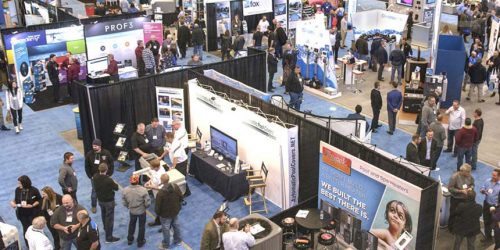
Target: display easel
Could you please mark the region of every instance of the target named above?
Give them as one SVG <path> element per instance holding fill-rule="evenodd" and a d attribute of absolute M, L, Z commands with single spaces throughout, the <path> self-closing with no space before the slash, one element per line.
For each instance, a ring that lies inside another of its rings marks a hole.
<path fill-rule="evenodd" d="M 127 148 L 128 142 L 126 135 L 126 131 L 125 124 L 123 123 L 117 123 L 113 132 L 117 139 L 116 140 L 115 146 L 117 153 L 117 160 L 120 164 L 120 165 L 117 170 L 117 171 L 124 172 L 130 168 L 132 166 L 127 162 L 128 158 L 128 152 Z"/>

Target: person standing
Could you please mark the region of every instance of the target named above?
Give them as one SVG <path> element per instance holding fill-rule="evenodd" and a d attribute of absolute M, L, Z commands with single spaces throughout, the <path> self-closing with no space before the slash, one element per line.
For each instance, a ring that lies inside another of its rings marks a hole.
<path fill-rule="evenodd" d="M 150 39 L 151 40 L 146 43 L 146 46 L 147 48 L 149 43 L 151 45 L 150 48 L 150 49 L 154 57 L 155 64 L 156 70 L 158 70 L 160 55 L 160 44 L 155 35 L 151 35 Z"/>
<path fill-rule="evenodd" d="M 464 202 L 467 196 L 467 192 L 474 191 L 475 182 L 474 178 L 471 174 L 471 166 L 466 163 L 461 166 L 459 171 L 455 172 L 451 177 L 448 186 L 449 192 L 451 193 L 450 208 L 450 213 L 449 224 L 450 232 L 454 232 L 455 222 L 455 217 L 456 217 L 454 212 L 459 204 L 462 202 Z"/>
<path fill-rule="evenodd" d="M 498 74 L 496 75 L 500 74 L 499 70 L 500 68 L 500 59 L 499 52 L 500 51 L 496 50 L 492 53 L 494 54 L 488 59 L 487 64 L 488 65 L 487 74 L 488 74 L 486 80 L 489 89 L 493 91 L 490 97 L 494 97 L 496 93 L 497 92 L 494 92 L 495 87 L 495 83 L 494 82 L 490 84 L 490 76 L 494 73 Z"/>
<path fill-rule="evenodd" d="M 49 59 L 49 61 L 46 66 L 50 82 L 52 83 L 53 87 L 53 94 L 54 102 L 59 103 L 63 103 L 60 97 L 59 88 L 60 90 L 59 73 L 59 67 L 56 61 L 56 55 L 54 54 L 50 54 Z"/>
<path fill-rule="evenodd" d="M 275 48 L 276 46 L 277 41 L 276 40 L 276 32 L 274 31 L 272 26 L 268 26 L 268 32 L 267 30 L 268 36 L 268 48 L 272 48 L 271 47 Z"/>
<path fill-rule="evenodd" d="M 222 240 L 224 249 L 230 249 L 247 250 L 254 246 L 256 242 L 254 236 L 250 232 L 250 225 L 246 224 L 244 228 L 239 232 L 239 222 L 237 218 L 231 218 L 229 221 L 229 231 L 222 235 Z"/>
<path fill-rule="evenodd" d="M 127 241 L 129 246 L 133 243 L 136 225 L 138 220 L 139 227 L 137 239 L 137 247 L 140 248 L 146 243 L 145 236 L 146 212 L 147 208 L 150 206 L 151 202 L 147 189 L 140 185 L 139 184 L 139 179 L 140 179 L 138 175 L 132 175 L 130 179 L 130 186 L 126 187 L 123 191 L 123 196 L 122 198 L 124 206 L 129 210 L 130 219 L 129 220 Z"/>
<path fill-rule="evenodd" d="M 130 8 L 128 0 L 120 0 L 119 3 L 122 13 L 127 13 L 129 12 L 129 8 Z"/>
<path fill-rule="evenodd" d="M 226 213 L 222 211 L 217 211 L 213 216 L 211 220 L 206 224 L 202 234 L 201 245 L 200 250 L 208 250 L 223 249 L 223 243 L 222 238 L 224 233 L 226 233 L 229 229 L 227 223 L 226 224 L 227 217 Z"/>
<path fill-rule="evenodd" d="M 187 44 L 189 40 L 190 32 L 189 28 L 186 26 L 184 22 L 180 22 L 180 24 L 177 33 L 178 34 L 177 39 L 178 44 L 181 55 L 181 59 L 185 58 L 186 56 L 186 50 Z"/>
<path fill-rule="evenodd" d="M 202 29 L 198 24 L 194 24 L 194 28 L 192 32 L 193 56 L 194 55 L 198 55 L 200 58 L 200 60 L 203 60 L 203 47 L 205 43 L 205 35 Z"/>
<path fill-rule="evenodd" d="M 456 145 L 458 154 L 457 163 L 457 171 L 462 164 L 465 156 L 466 163 L 471 164 L 471 159 L 472 149 L 474 142 L 476 142 L 478 137 L 476 128 L 472 126 L 471 118 L 466 118 L 464 127 L 459 130 L 455 135 Z M 472 170 L 476 170 L 473 167 Z"/>
<path fill-rule="evenodd" d="M 266 34 L 268 29 L 268 28 L 270 25 L 268 21 L 266 16 L 264 15 L 262 15 L 262 17 L 257 26 L 256 31 L 260 31 L 263 35 L 268 35 Z"/>
<path fill-rule="evenodd" d="M 283 54 L 283 52 L 282 47 L 287 43 L 288 39 L 287 35 L 284 29 L 281 25 L 282 24 L 278 22 L 277 24 L 276 31 L 276 37 L 277 43 L 275 49 L 277 51 L 275 51 L 278 58 L 282 58 Z"/>
<path fill-rule="evenodd" d="M 102 148 L 102 143 L 100 139 L 95 139 L 92 144 L 92 150 L 88 152 L 85 156 L 85 171 L 88 178 L 92 181 L 93 176 L 99 172 L 98 168 L 101 163 L 106 163 L 108 167 L 107 175 L 112 177 L 114 170 L 114 162 L 113 158 L 111 154 L 108 150 Z M 91 199 L 91 212 L 95 214 L 96 213 L 97 199 L 97 195 L 94 187 L 92 184 Z"/>
<path fill-rule="evenodd" d="M 118 68 L 118 64 L 116 60 L 114 59 L 114 55 L 112 54 L 108 54 L 108 66 L 104 73 L 106 73 L 110 75 L 110 80 L 115 81 L 113 82 L 118 82 L 119 80 Z"/>
<path fill-rule="evenodd" d="M 274 89 L 273 84 L 274 75 L 277 71 L 277 68 L 278 60 L 275 55 L 275 51 L 274 48 L 270 47 L 268 50 L 267 58 L 268 74 L 269 72 L 268 83 L 268 90 L 269 92 L 273 92 Z"/>
<path fill-rule="evenodd" d="M 151 121 L 151 124 L 147 125 L 145 129 L 145 135 L 149 142 L 149 144 L 153 153 L 154 153 L 161 158 L 163 158 L 164 151 L 163 147 L 164 147 L 166 142 L 165 139 L 166 131 L 163 125 L 160 124 L 158 118 L 154 117 Z"/>
<path fill-rule="evenodd" d="M 151 153 L 152 149 L 148 139 L 145 133 L 145 127 L 144 123 L 138 123 L 137 128 L 136 132 L 131 136 L 131 147 L 133 150 L 133 155 L 135 159 L 135 170 L 140 170 L 141 166 L 139 162 L 139 157 L 144 157 Z"/>
<path fill-rule="evenodd" d="M 235 58 L 239 56 L 239 51 L 243 51 L 244 49 L 245 43 L 245 39 L 243 35 L 241 34 L 237 34 L 236 32 L 235 37 L 235 39 L 234 39 L 232 47 L 234 51 L 234 56 Z"/>
<path fill-rule="evenodd" d="M 376 53 L 377 63 L 379 64 L 378 73 L 378 80 L 380 81 L 384 81 L 383 74 L 384 68 L 385 66 L 388 62 L 388 54 L 386 48 L 385 50 L 386 42 L 382 40 L 380 46 L 375 53 Z"/>
<path fill-rule="evenodd" d="M 373 115 L 371 126 L 372 133 L 376 133 L 378 128 L 382 126 L 378 124 L 379 120 L 380 111 L 382 107 L 382 97 L 380 93 L 380 84 L 378 81 L 374 83 L 374 87 L 371 91 L 370 96 L 371 104 Z"/>
<path fill-rule="evenodd" d="M 20 130 L 23 130 L 22 121 L 23 117 L 22 114 L 24 93 L 23 89 L 19 87 L 15 81 L 11 81 L 8 86 L 8 89 L 6 93 L 6 107 L 7 111 L 11 113 L 13 122 L 15 129 L 16 134 L 20 134 Z"/>
<path fill-rule="evenodd" d="M 393 82 L 395 73 L 397 71 L 397 82 L 400 86 L 402 83 L 401 77 L 402 79 L 403 66 L 405 62 L 405 56 L 403 52 L 397 47 L 395 47 L 391 52 L 389 59 L 391 63 L 392 67 L 391 68 L 391 82 Z"/>
<path fill-rule="evenodd" d="M 259 25 L 253 34 L 252 41 L 253 39 L 253 46 L 256 47 L 261 47 L 262 45 L 262 41 L 264 33 L 260 30 L 260 26 Z"/>
<path fill-rule="evenodd" d="M 70 98 L 73 104 L 76 104 L 78 99 L 77 95 L 75 92 L 76 89 L 74 85 L 75 85 L 75 81 L 78 81 L 80 77 L 80 63 L 76 58 L 72 57 L 70 57 L 69 61 L 69 65 L 67 70 L 68 90 L 67 88 L 68 95 Z"/>
<path fill-rule="evenodd" d="M 334 63 L 337 64 L 338 55 L 339 47 L 340 49 L 341 36 L 339 32 L 337 32 L 337 28 L 332 26 L 329 37 L 330 39 L 330 43 L 332 47 L 332 52 L 334 56 Z"/>
<path fill-rule="evenodd" d="M 160 249 L 168 249 L 170 246 L 170 230 L 173 229 L 174 234 L 173 236 L 175 245 L 180 245 L 182 241 L 181 236 L 180 230 L 180 226 L 178 220 L 178 215 L 181 209 L 182 198 L 183 196 L 181 191 L 177 184 L 173 183 L 169 183 L 169 178 L 168 174 L 164 174 L 161 176 L 162 188 L 158 192 L 156 197 L 155 210 L 156 214 L 160 217 L 160 219 L 162 226 L 163 239 L 160 245 Z"/>
<path fill-rule="evenodd" d="M 412 162 L 416 164 L 420 164 L 419 151 L 419 144 L 421 143 L 421 139 L 419 135 L 415 134 L 414 134 L 411 139 L 411 142 L 408 143 L 406 149 L 406 155 L 405 159 L 410 162 Z"/>
<path fill-rule="evenodd" d="M 474 190 L 470 190 L 465 193 L 466 197 L 464 201 L 457 205 L 456 209 L 451 212 L 455 214 L 456 221 L 455 219 L 454 233 L 455 237 L 453 250 L 460 250 L 460 246 L 463 238 L 467 238 L 467 248 L 470 250 L 474 249 L 476 235 L 481 233 L 480 228 L 480 218 L 483 210 L 482 206 L 475 202 L 475 194 Z"/>
<path fill-rule="evenodd" d="M 226 30 L 222 36 L 221 41 L 221 58 L 223 62 L 225 57 L 227 57 L 227 60 L 229 60 L 231 56 L 230 57 L 231 43 L 231 37 L 229 31 L 230 30 Z"/>
<path fill-rule="evenodd" d="M 399 46 L 400 48 L 403 52 L 405 56 L 405 60 L 403 64 L 402 70 L 402 74 L 404 77 L 405 66 L 407 59 L 413 56 L 413 52 L 412 48 L 410 44 L 408 44 L 407 39 L 403 37 L 401 40 L 401 44 Z"/>
<path fill-rule="evenodd" d="M 471 100 L 472 92 L 473 94 L 474 89 L 477 89 L 478 97 L 478 102 L 481 103 L 486 101 L 482 99 L 483 85 L 486 80 L 487 76 L 487 72 L 485 67 L 482 64 L 481 60 L 479 60 L 469 69 L 470 81 L 471 82 L 468 95 L 465 100 Z"/>
<path fill-rule="evenodd" d="M 357 52 L 360 60 L 364 60 L 368 62 L 370 61 L 368 54 L 369 54 L 368 45 L 368 43 L 365 35 L 361 35 L 356 41 L 355 46 Z M 362 71 L 365 71 L 364 66 L 363 64 L 362 67 Z"/>
<path fill-rule="evenodd" d="M 77 246 L 77 239 L 78 230 L 81 225 L 77 219 L 77 213 L 80 211 L 86 211 L 81 205 L 75 204 L 73 198 L 67 194 L 62 197 L 62 205 L 55 210 L 53 215 L 51 219 L 51 226 L 59 232 L 61 250 L 70 250 L 72 245 Z"/>
<path fill-rule="evenodd" d="M 396 124 L 397 114 L 401 107 L 402 103 L 402 95 L 400 91 L 398 89 L 398 85 L 396 82 L 392 82 L 393 90 L 389 91 L 387 95 L 387 106 L 388 116 L 389 130 L 386 132 L 391 135 L 395 132 Z"/>
<path fill-rule="evenodd" d="M 429 129 L 431 123 L 435 122 L 436 120 L 436 116 L 437 110 L 436 105 L 436 101 L 435 97 L 431 96 L 429 96 L 424 104 L 421 113 L 420 126 L 420 133 L 421 137 L 425 137 L 426 134 Z"/>
<path fill-rule="evenodd" d="M 455 135 L 458 130 L 463 127 L 465 122 L 466 116 L 465 110 L 464 108 L 460 106 L 460 104 L 458 100 L 454 100 L 451 107 L 446 111 L 446 114 L 449 115 L 448 122 L 449 120 L 448 131 L 448 135 L 447 148 L 444 152 L 448 153 L 453 151 L 453 155 L 456 156 L 457 154 L 457 149 L 458 148 L 454 147 L 454 143 Z"/>
<path fill-rule="evenodd" d="M 144 62 L 145 68 L 145 74 L 147 75 L 151 74 L 155 74 L 156 65 L 155 58 L 151 49 L 152 44 L 150 43 L 148 43 L 142 52 L 142 57 Z"/>
<path fill-rule="evenodd" d="M 136 60 L 137 62 L 138 76 L 141 77 L 145 75 L 145 63 L 143 57 L 144 43 L 142 40 L 138 40 L 137 42 L 137 46 L 135 50 Z"/>
<path fill-rule="evenodd" d="M 496 207 L 498 207 L 498 199 L 500 192 L 500 184 L 499 180 L 500 174 L 500 170 L 495 168 L 491 174 L 491 178 L 487 179 L 481 188 L 479 192 L 485 196 L 483 204 L 483 219 L 484 223 L 485 237 L 484 241 L 488 242 L 492 240 L 492 214 L 495 213 Z"/>
<path fill-rule="evenodd" d="M 289 91 L 290 97 L 289 106 L 298 111 L 300 111 L 300 107 L 302 102 L 303 96 L 303 80 L 300 72 L 300 68 L 299 66 L 295 66 L 294 72 L 290 75 L 286 83 L 287 84 L 287 88 Z"/>
<path fill-rule="evenodd" d="M 163 187 L 162 183 L 161 182 L 161 176 L 166 173 L 165 167 L 161 166 L 161 163 L 159 159 L 154 159 L 149 162 L 150 164 L 150 175 L 151 179 L 149 179 L 149 181 L 144 184 L 144 187 L 151 190 L 153 194 L 153 197 L 156 198 L 159 190 Z M 158 213 L 153 222 L 149 222 L 148 225 L 152 227 L 161 225 L 160 219 L 158 215 Z"/>
<path fill-rule="evenodd" d="M 369 63 L 369 68 L 372 69 L 373 72 L 377 72 L 377 52 L 380 47 L 381 47 L 382 39 L 380 36 L 380 34 L 376 33 L 374 37 L 372 38 L 372 42 L 370 48 L 370 55 L 371 55 Z"/>
<path fill-rule="evenodd" d="M 237 36 L 237 34 L 241 34 L 243 33 L 242 22 L 240 19 L 238 14 L 235 14 L 233 19 L 232 22 L 232 27 L 231 32 L 233 36 Z"/>
<path fill-rule="evenodd" d="M 76 193 L 78 186 L 78 180 L 76 175 L 76 171 L 74 169 L 72 165 L 74 161 L 74 155 L 70 152 L 66 152 L 64 155 L 64 160 L 59 170 L 59 174 L 58 181 L 62 189 L 63 194 L 69 194 L 73 198 L 76 203 L 77 201 Z"/>
<path fill-rule="evenodd" d="M 97 198 L 101 211 L 101 216 L 104 227 L 106 243 L 112 243 L 121 239 L 113 236 L 114 220 L 115 197 L 115 193 L 119 188 L 118 184 L 109 176 L 107 174 L 108 168 L 107 164 L 103 162 L 104 163 L 100 163 L 98 168 L 99 172 L 94 175 L 92 179 L 93 185 L 97 194 Z"/>
<path fill-rule="evenodd" d="M 432 158 L 435 154 L 436 149 L 437 151 L 436 142 L 433 138 L 434 134 L 432 130 L 428 129 L 425 136 L 420 142 L 418 150 L 419 154 L 420 164 L 427 167 L 431 168 L 431 170 L 435 170 L 432 167 L 433 158 Z"/>
<path fill-rule="evenodd" d="M 436 141 L 436 149 L 433 156 L 431 156 L 431 170 L 437 170 L 437 163 L 443 149 L 444 143 L 446 139 L 446 131 L 443 125 L 442 126 L 443 118 L 443 114 L 442 116 L 441 114 L 437 116 L 437 120 L 430 125 L 430 129 L 432 130 L 434 134 L 433 136 L 433 140 Z"/>
<path fill-rule="evenodd" d="M 32 221 L 32 225 L 28 227 L 28 228 L 25 234 L 25 238 L 27 239 L 27 243 L 28 249 L 33 250 L 54 250 L 52 243 L 45 234 L 43 229 L 45 228 L 47 222 L 43 216 L 37 216 Z"/>
<path fill-rule="evenodd" d="M 42 203 L 41 208 L 42 214 L 45 218 L 48 225 L 48 228 L 51 234 L 54 241 L 54 250 L 60 250 L 60 242 L 59 235 L 56 229 L 53 228 L 50 223 L 55 210 L 62 205 L 62 196 L 54 192 L 52 188 L 48 186 L 41 189 Z"/>
<path fill-rule="evenodd" d="M 16 215 L 17 219 L 21 222 L 23 229 L 23 236 L 27 233 L 27 229 L 31 225 L 34 218 L 39 215 L 40 211 L 40 201 L 42 200 L 38 189 L 32 186 L 32 183 L 29 177 L 25 175 L 18 177 L 18 186 L 15 190 L 15 195 L 14 199 L 10 203 L 12 208 L 16 209 Z M 25 238 L 26 245 L 28 245 L 28 240 L 29 239 Z"/>
<path fill-rule="evenodd" d="M 406 22 L 407 33 L 406 38 L 411 41 L 412 39 L 412 29 L 414 21 L 413 18 L 413 11 L 409 11 L 408 15 L 407 24 Z"/>
<path fill-rule="evenodd" d="M 472 169 L 476 169 L 477 165 L 477 160 L 478 148 L 480 143 L 482 139 L 484 124 L 484 122 L 481 116 L 482 116 L 482 110 L 479 108 L 474 111 L 473 115 L 474 119 L 473 126 L 477 131 L 477 138 L 473 145 L 471 154 L 471 163 Z"/>
<path fill-rule="evenodd" d="M 345 42 L 348 30 L 348 15 L 349 14 L 345 13 L 340 22 L 340 26 L 341 40 L 341 48 L 346 48 L 346 46 Z"/>
<path fill-rule="evenodd" d="M 80 210 L 82 211 L 78 211 L 77 216 L 78 221 L 81 226 L 78 230 L 76 241 L 77 249 L 80 250 L 101 250 L 101 245 L 99 241 L 99 233 L 98 229 L 97 224 L 93 221 L 85 210 Z"/>
<path fill-rule="evenodd" d="M 168 149 L 168 153 L 171 164 L 167 169 L 176 169 L 185 176 L 187 175 L 187 171 L 188 157 L 184 148 L 181 141 L 174 139 L 174 133 L 170 132 L 167 132 L 165 137 L 170 146 Z M 184 196 L 185 197 L 189 196 L 191 193 L 187 183 L 186 184 L 186 188 Z"/>

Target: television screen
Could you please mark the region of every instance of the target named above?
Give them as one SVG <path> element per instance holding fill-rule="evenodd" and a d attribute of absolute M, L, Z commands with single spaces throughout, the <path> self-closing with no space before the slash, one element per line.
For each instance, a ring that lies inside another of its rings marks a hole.
<path fill-rule="evenodd" d="M 108 66 L 108 61 L 107 57 L 103 57 L 95 59 L 92 60 L 88 60 L 87 63 L 88 72 L 92 74 L 92 73 L 106 70 Z"/>
<path fill-rule="evenodd" d="M 396 3 L 401 5 L 410 6 L 408 7 L 413 7 L 413 0 L 397 0 Z"/>
<path fill-rule="evenodd" d="M 237 141 L 237 140 L 231 137 L 210 125 L 211 146 L 213 150 L 220 154 L 224 156 L 224 158 L 233 161 L 234 163 L 238 154 Z"/>

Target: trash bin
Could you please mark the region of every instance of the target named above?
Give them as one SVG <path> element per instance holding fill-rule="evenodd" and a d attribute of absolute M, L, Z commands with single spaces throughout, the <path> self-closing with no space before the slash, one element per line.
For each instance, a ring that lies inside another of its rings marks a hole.
<path fill-rule="evenodd" d="M 439 226 L 440 228 L 444 228 L 448 227 L 448 225 L 450 214 L 450 204 L 451 194 L 446 188 L 442 193 L 443 196 L 442 201 L 440 212 Z"/>
<path fill-rule="evenodd" d="M 77 107 L 73 109 L 73 111 L 75 116 L 75 120 L 77 132 L 77 138 L 81 140 L 83 139 L 82 129 L 81 125 L 81 121 L 80 117 L 79 108 Z"/>

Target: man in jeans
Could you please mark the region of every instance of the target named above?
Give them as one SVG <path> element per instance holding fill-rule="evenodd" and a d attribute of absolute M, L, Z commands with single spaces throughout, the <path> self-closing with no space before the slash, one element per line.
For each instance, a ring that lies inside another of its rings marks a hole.
<path fill-rule="evenodd" d="M 481 116 L 482 116 L 482 110 L 479 108 L 474 111 L 473 115 L 474 119 L 473 126 L 477 131 L 477 138 L 473 145 L 472 150 L 471 163 L 472 169 L 476 169 L 477 164 L 477 160 L 478 148 L 482 138 L 483 130 L 484 126 L 484 122 Z"/>
<path fill-rule="evenodd" d="M 402 77 L 403 66 L 405 62 L 405 56 L 403 52 L 396 46 L 392 51 L 390 55 L 390 61 L 392 66 L 391 71 L 391 83 L 392 81 L 393 83 L 396 70 L 398 75 L 397 74 L 398 80 L 397 82 L 400 86 L 402 83 L 401 79 Z"/>
<path fill-rule="evenodd" d="M 85 210 L 81 205 L 75 204 L 71 195 L 67 194 L 62 197 L 62 206 L 60 206 L 56 209 L 51 217 L 50 223 L 53 228 L 57 230 L 60 238 L 60 250 L 70 250 L 72 245 L 76 245 L 76 241 L 78 230 L 81 225 L 79 223 L 77 219 L 77 213 L 80 211 Z"/>
<path fill-rule="evenodd" d="M 392 136 L 395 130 L 397 114 L 401 107 L 402 103 L 402 95 L 401 93 L 398 89 L 398 85 L 396 82 L 392 82 L 393 90 L 390 91 L 387 95 L 387 106 L 388 116 L 389 130 L 386 132 Z"/>
<path fill-rule="evenodd" d="M 473 144 L 477 141 L 478 136 L 477 135 L 477 129 L 472 126 L 471 118 L 466 118 L 464 127 L 457 132 L 455 136 L 457 152 L 458 152 L 457 167 L 457 172 L 459 169 L 461 165 L 462 167 L 464 156 L 465 156 L 466 163 L 471 164 L 471 157 Z M 472 170 L 476 170 L 473 167 Z"/>
<path fill-rule="evenodd" d="M 114 200 L 115 193 L 119 188 L 117 183 L 113 179 L 107 175 L 108 167 L 106 163 L 101 163 L 98 168 L 99 172 L 92 177 L 94 187 L 96 192 L 99 205 L 101 210 L 101 214 L 102 220 L 104 227 L 106 243 L 112 243 L 117 241 L 120 239 L 113 236 L 114 219 L 114 215 L 115 199 Z"/>
<path fill-rule="evenodd" d="M 481 103 L 486 101 L 482 99 L 483 85 L 487 78 L 487 73 L 486 69 L 482 64 L 481 60 L 478 60 L 469 70 L 470 82 L 470 86 L 468 95 L 466 98 L 466 100 L 470 101 L 474 90 L 475 88 L 478 94 L 478 102 Z"/>
<path fill-rule="evenodd" d="M 289 106 L 296 110 L 300 111 L 300 107 L 302 102 L 303 94 L 303 80 L 300 73 L 300 67 L 296 66 L 293 73 L 289 76 L 287 83 L 290 95 L 290 97 Z"/>
<path fill-rule="evenodd" d="M 466 115 L 465 110 L 464 108 L 460 106 L 460 104 L 458 100 L 454 100 L 452 106 L 446 112 L 447 115 L 449 115 L 448 121 L 449 121 L 448 129 L 447 144 L 447 148 L 444 152 L 448 153 L 453 151 L 453 156 L 456 157 L 457 153 L 456 146 L 454 149 L 454 142 L 456 131 L 457 131 L 462 127 L 464 126 Z"/>
<path fill-rule="evenodd" d="M 107 175 L 112 176 L 114 170 L 114 166 L 113 159 L 111 153 L 107 150 L 102 148 L 102 143 L 100 139 L 95 139 L 92 144 L 92 150 L 88 152 L 85 157 L 85 171 L 88 177 L 92 181 L 93 176 L 98 173 L 98 168 L 100 163 L 106 163 L 108 167 Z M 93 186 L 92 185 L 91 198 L 91 212 L 96 214 L 97 199 L 97 195 Z"/>
<path fill-rule="evenodd" d="M 161 244 L 159 246 L 160 249 L 169 249 L 170 245 L 170 231 L 173 227 L 174 234 L 173 236 L 174 240 L 174 244 L 180 245 L 182 241 L 180 231 L 180 227 L 178 221 L 178 215 L 181 209 L 181 204 L 183 195 L 179 187 L 175 184 L 169 184 L 169 177 L 166 173 L 161 176 L 161 181 L 163 185 L 159 191 L 156 197 L 155 212 L 160 218 L 162 226 L 163 239 Z"/>
<path fill-rule="evenodd" d="M 131 245 L 133 242 L 137 219 L 139 222 L 139 230 L 137 240 L 137 247 L 140 248 L 146 243 L 145 235 L 146 209 L 150 206 L 151 202 L 147 189 L 140 185 L 139 186 L 139 175 L 132 175 L 130 179 L 130 186 L 126 187 L 123 191 L 123 202 L 124 206 L 128 208 L 130 213 L 130 219 L 128 229 L 128 237 L 127 235 L 128 245 Z"/>
<path fill-rule="evenodd" d="M 275 49 L 271 47 L 271 48 L 268 49 L 267 60 L 268 72 L 269 76 L 268 83 L 268 90 L 269 92 L 273 92 L 274 89 L 273 84 L 274 74 L 277 72 L 277 68 L 278 60 L 275 55 Z"/>
<path fill-rule="evenodd" d="M 192 32 L 193 53 L 193 55 L 198 55 L 201 61 L 202 59 L 203 61 L 203 48 L 205 37 L 205 35 L 203 31 L 199 26 L 198 24 L 194 24 L 194 28 Z"/>
<path fill-rule="evenodd" d="M 148 43 L 142 53 L 143 60 L 145 65 L 145 72 L 147 75 L 150 74 L 154 74 L 155 72 L 156 64 L 154 56 L 152 51 L 151 50 L 152 44 L 150 43 Z"/>

